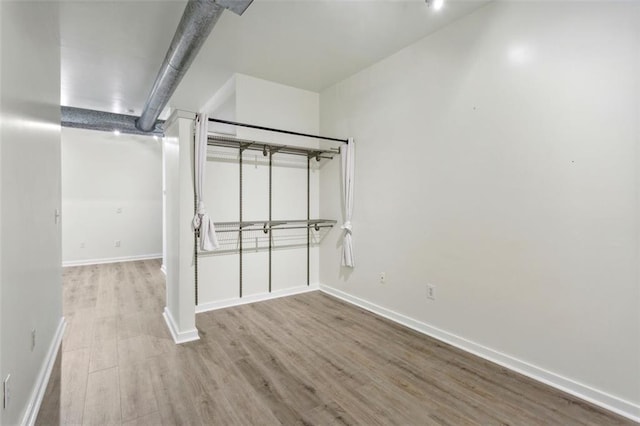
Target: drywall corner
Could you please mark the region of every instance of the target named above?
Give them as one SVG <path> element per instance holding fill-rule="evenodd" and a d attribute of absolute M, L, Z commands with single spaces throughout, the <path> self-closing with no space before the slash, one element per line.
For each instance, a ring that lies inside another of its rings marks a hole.
<path fill-rule="evenodd" d="M 208 114 L 212 113 L 219 109 L 221 105 L 225 104 L 231 98 L 235 97 L 236 85 L 236 76 L 234 73 L 218 90 L 199 110 Z"/>

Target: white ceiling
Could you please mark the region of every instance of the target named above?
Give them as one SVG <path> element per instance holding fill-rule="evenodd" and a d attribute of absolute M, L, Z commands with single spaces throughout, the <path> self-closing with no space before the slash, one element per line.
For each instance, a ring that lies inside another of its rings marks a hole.
<path fill-rule="evenodd" d="M 201 107 L 235 71 L 307 90 L 319 91 L 351 75 L 484 5 L 488 0 L 448 0 L 442 10 L 434 11 L 421 0 L 255 0 L 242 17 L 225 11 L 171 100 L 171 106 L 195 111 Z M 62 104 L 72 106 L 122 113 L 140 113 L 184 9 L 186 1 L 65 1 L 61 3 Z"/>

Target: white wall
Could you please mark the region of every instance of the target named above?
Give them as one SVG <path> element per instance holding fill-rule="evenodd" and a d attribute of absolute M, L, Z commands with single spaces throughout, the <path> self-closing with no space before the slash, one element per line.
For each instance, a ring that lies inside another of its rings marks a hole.
<path fill-rule="evenodd" d="M 264 126 L 317 134 L 319 129 L 319 94 L 240 74 L 236 74 L 207 105 L 207 111 L 211 116 Z M 238 149 L 210 148 L 207 173 L 205 201 L 212 218 L 217 222 L 239 221 L 239 186 Z M 199 303 L 203 308 L 212 303 L 239 298 L 239 262 L 237 252 L 237 233 L 218 233 L 223 244 L 220 251 L 200 256 Z M 306 219 L 306 196 L 307 162 L 306 157 L 276 154 L 273 162 L 272 207 L 272 219 Z M 274 231 L 274 249 L 272 253 L 272 292 L 307 286 L 306 254 L 306 230 L 291 231 Z M 269 180 L 268 157 L 263 157 L 262 152 L 246 150 L 243 156 L 243 220 L 268 220 Z M 243 263 L 243 297 L 268 293 L 268 237 L 261 232 L 244 232 Z M 240 127 L 233 129 L 239 138 L 282 144 L 317 147 L 317 140 Z M 318 218 L 318 169 L 326 163 L 312 162 L 311 183 L 311 218 Z M 310 259 L 310 283 L 318 284 L 318 247 L 312 247 Z M 212 125 L 210 130 L 222 132 L 230 130 Z"/>
<path fill-rule="evenodd" d="M 35 403 L 39 385 L 43 384 L 47 361 L 55 357 L 55 342 L 62 325 L 61 251 L 60 224 L 56 223 L 54 212 L 60 208 L 60 57 L 58 34 L 58 13 L 56 4 L 41 2 L 0 2 L 1 19 L 0 26 L 1 37 L 0 54 L 2 65 L 0 104 L 2 151 L 0 166 L 0 216 L 1 220 L 0 259 L 0 291 L 1 297 L 0 318 L 0 375 L 3 379 L 10 373 L 11 399 L 7 408 L 2 411 L 0 424 L 11 425 L 27 421 L 29 415 L 35 414 Z M 31 329 L 36 329 L 36 347 L 31 351 Z"/>
<path fill-rule="evenodd" d="M 369 303 L 476 351 L 627 413 L 640 417 L 640 330 L 638 165 L 640 81 L 640 4 L 632 2 L 495 2 L 321 93 L 321 133 L 354 136 L 358 142 L 353 226 L 356 264 L 354 271 L 340 269 L 339 229 L 334 229 L 321 248 L 321 282 L 362 303 Z M 321 182 L 321 216 L 334 216 L 340 211 L 337 175 L 337 161 L 323 168 Z M 435 302 L 426 298 L 426 283 L 437 285 Z M 387 285 L 378 283 L 378 272 L 387 272 Z"/>
<path fill-rule="evenodd" d="M 152 137 L 121 134 L 80 129 L 64 128 L 62 132 L 62 157 L 63 261 L 65 265 L 147 257 L 160 257 L 162 250 L 162 150 L 161 143 Z M 120 247 L 115 246 L 116 240 L 120 241 Z"/>

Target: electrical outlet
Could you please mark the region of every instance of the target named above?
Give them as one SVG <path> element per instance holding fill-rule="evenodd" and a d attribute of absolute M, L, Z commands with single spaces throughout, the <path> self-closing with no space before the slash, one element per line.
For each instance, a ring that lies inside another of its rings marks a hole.
<path fill-rule="evenodd" d="M 434 300 L 436 299 L 436 288 L 435 286 L 431 284 L 427 284 L 427 298 Z"/>
<path fill-rule="evenodd" d="M 115 247 L 119 247 L 121 246 L 121 242 L 120 240 L 116 240 L 115 243 Z"/>
<path fill-rule="evenodd" d="M 385 272 L 381 272 L 379 275 L 379 280 L 382 284 L 386 283 L 386 274 Z"/>
<path fill-rule="evenodd" d="M 35 348 L 36 344 L 36 330 L 34 327 L 31 332 L 31 350 L 32 352 Z"/>
<path fill-rule="evenodd" d="M 5 379 L 4 378 L 3 385 L 3 409 L 6 409 L 8 406 L 11 398 L 10 385 L 10 379 L 11 375 L 9 373 Z"/>
<path fill-rule="evenodd" d="M 116 213 L 119 214 L 123 213 L 122 212 L 122 208 L 120 207 L 119 207 L 116 209 Z"/>
<path fill-rule="evenodd" d="M 85 243 L 83 242 L 80 243 L 80 248 L 85 248 Z"/>

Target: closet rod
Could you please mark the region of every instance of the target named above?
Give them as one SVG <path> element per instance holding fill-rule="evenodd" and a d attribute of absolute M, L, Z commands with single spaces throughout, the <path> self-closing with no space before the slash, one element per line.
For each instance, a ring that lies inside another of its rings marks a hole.
<path fill-rule="evenodd" d="M 216 122 L 226 124 L 268 131 L 312 138 L 327 140 L 344 143 L 348 143 L 348 139 L 341 139 L 315 135 L 303 133 L 280 129 L 261 126 L 220 119 L 212 118 L 207 119 L 212 122 Z"/>

